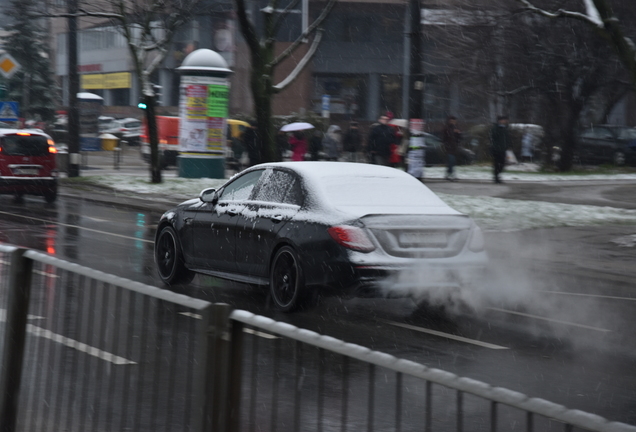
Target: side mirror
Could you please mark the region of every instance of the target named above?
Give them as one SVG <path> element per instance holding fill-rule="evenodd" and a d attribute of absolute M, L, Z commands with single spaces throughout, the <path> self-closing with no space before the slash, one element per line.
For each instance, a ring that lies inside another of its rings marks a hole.
<path fill-rule="evenodd" d="M 215 188 L 209 188 L 205 189 L 200 193 L 199 198 L 202 202 L 215 204 L 218 200 L 218 195 Z"/>

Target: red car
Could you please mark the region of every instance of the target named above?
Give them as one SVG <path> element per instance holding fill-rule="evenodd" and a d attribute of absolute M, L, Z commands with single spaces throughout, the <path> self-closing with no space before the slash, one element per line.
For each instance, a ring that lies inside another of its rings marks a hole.
<path fill-rule="evenodd" d="M 0 129 L 0 194 L 12 194 L 19 198 L 26 194 L 43 196 L 47 203 L 55 202 L 57 195 L 57 184 L 58 172 L 56 168 L 56 157 L 57 150 L 52 139 L 47 135 L 39 131 L 24 129 Z"/>

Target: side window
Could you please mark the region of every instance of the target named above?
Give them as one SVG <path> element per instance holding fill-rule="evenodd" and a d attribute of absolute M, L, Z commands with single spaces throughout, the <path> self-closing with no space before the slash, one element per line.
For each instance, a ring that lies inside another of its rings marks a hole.
<path fill-rule="evenodd" d="M 582 131 L 580 135 L 583 138 L 595 138 L 595 129 L 586 129 Z"/>
<path fill-rule="evenodd" d="M 245 200 L 249 198 L 251 193 L 264 171 L 264 169 L 250 172 L 239 177 L 224 187 L 219 198 L 222 201 Z"/>
<path fill-rule="evenodd" d="M 302 192 L 298 178 L 293 174 L 285 171 L 275 170 L 268 170 L 264 176 L 261 184 L 253 199 L 259 201 L 278 203 L 283 203 L 301 205 L 302 201 Z"/>

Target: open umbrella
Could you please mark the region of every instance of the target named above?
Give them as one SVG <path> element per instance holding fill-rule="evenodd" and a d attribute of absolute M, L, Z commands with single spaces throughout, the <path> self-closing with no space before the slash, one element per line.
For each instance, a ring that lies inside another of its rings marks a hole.
<path fill-rule="evenodd" d="M 303 130 L 314 129 L 314 126 L 312 124 L 305 122 L 295 122 L 286 125 L 281 128 L 280 130 L 284 132 L 288 132 L 297 131 Z"/>
<path fill-rule="evenodd" d="M 406 119 L 393 119 L 389 121 L 389 124 L 404 128 L 408 127 L 408 120 Z"/>

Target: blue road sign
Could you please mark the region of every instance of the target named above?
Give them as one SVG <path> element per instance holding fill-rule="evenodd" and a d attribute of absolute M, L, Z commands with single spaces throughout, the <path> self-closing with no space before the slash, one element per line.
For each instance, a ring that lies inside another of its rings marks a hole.
<path fill-rule="evenodd" d="M 19 121 L 19 106 L 18 102 L 0 102 L 0 121 Z"/>

